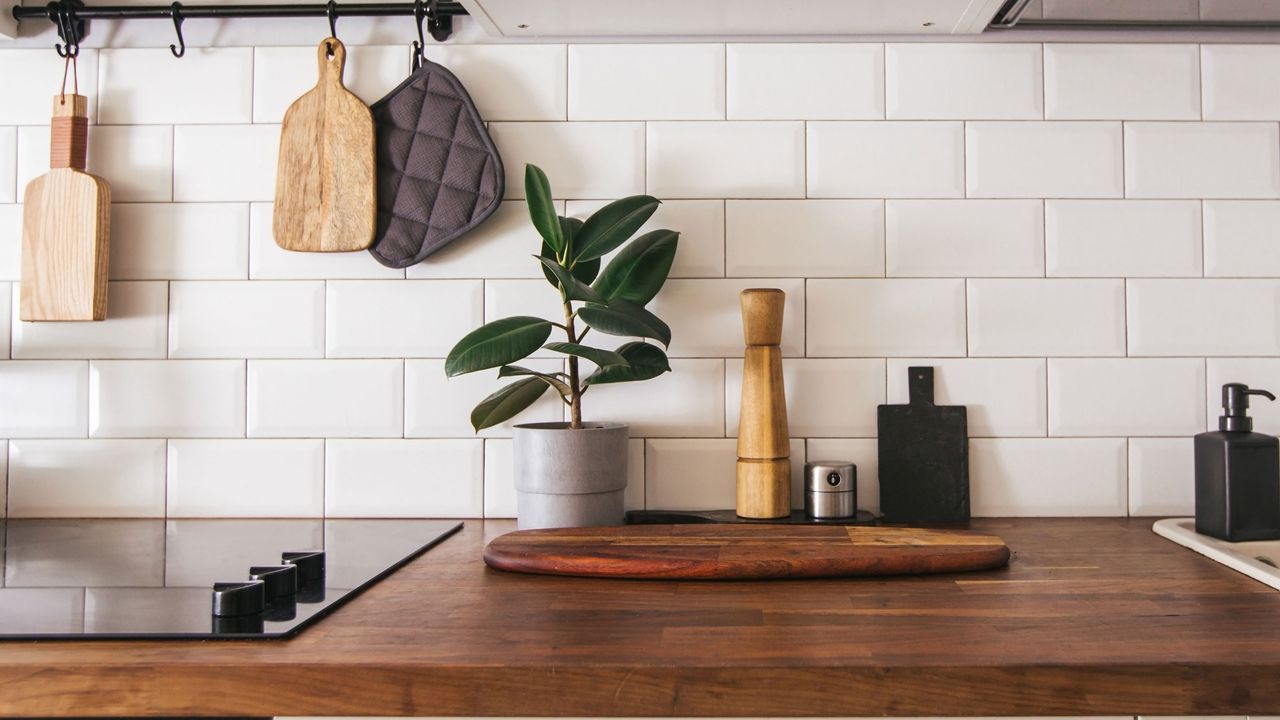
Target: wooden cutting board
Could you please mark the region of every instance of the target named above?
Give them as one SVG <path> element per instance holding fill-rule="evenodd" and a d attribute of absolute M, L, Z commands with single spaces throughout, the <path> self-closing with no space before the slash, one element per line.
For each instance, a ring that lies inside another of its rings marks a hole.
<path fill-rule="evenodd" d="M 370 108 L 344 87 L 342 78 L 345 61 L 345 46 L 334 37 L 322 41 L 317 50 L 319 77 L 317 85 L 297 100 L 287 110 L 282 123 L 272 232 L 278 245 L 287 250 L 313 252 L 340 252 L 364 250 L 373 243 L 376 210 L 374 125 Z"/>
<path fill-rule="evenodd" d="M 494 539 L 485 550 L 484 561 L 495 569 L 525 573 L 613 578 L 731 580 L 844 577 L 958 572 L 997 568 L 1006 565 L 1011 553 L 1000 537 L 957 531 L 886 527 L 753 525 L 649 525 L 516 531 Z"/>

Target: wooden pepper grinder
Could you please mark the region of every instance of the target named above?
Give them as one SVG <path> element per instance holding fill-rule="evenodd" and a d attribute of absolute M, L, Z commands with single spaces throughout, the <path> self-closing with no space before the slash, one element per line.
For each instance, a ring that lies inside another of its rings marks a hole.
<path fill-rule="evenodd" d="M 775 288 L 742 290 L 741 301 L 745 341 L 744 366 L 738 440 L 738 456 L 736 478 L 736 512 L 739 517 L 761 519 L 780 518 L 790 516 L 790 448 L 780 345 L 781 341 L 785 292 Z"/>

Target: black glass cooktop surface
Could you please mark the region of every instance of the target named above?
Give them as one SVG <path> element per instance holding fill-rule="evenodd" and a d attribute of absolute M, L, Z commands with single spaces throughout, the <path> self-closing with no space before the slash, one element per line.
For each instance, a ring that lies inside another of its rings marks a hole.
<path fill-rule="evenodd" d="M 277 520 L 233 519 L 148 520 L 143 519 L 13 519 L 0 522 L 0 639 L 243 638 L 278 638 L 293 635 L 375 582 L 461 529 L 462 522 L 434 520 L 286 519 Z"/>

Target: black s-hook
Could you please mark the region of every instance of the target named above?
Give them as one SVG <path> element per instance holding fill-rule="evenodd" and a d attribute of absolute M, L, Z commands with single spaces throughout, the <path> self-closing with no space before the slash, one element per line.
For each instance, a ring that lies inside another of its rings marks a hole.
<path fill-rule="evenodd" d="M 80 39 L 83 29 L 83 22 L 75 17 L 75 4 L 66 0 L 59 2 L 50 2 L 47 7 L 50 20 L 55 23 L 59 35 L 66 45 L 55 43 L 55 49 L 60 58 L 74 58 L 78 56 Z"/>
<path fill-rule="evenodd" d="M 326 15 L 328 19 L 330 30 L 330 37 L 336 39 L 336 24 L 338 17 L 338 12 L 336 0 L 329 0 L 326 9 Z M 327 54 L 331 57 L 334 55 L 332 43 L 326 43 Z"/>
<path fill-rule="evenodd" d="M 426 6 L 423 0 L 414 0 L 413 9 L 413 16 L 416 22 L 417 36 L 417 40 L 412 43 L 412 49 L 413 53 L 411 70 L 415 71 L 419 69 L 425 61 L 425 45 L 423 27 L 423 23 L 426 16 Z"/>
<path fill-rule="evenodd" d="M 186 48 L 184 38 L 182 32 L 182 24 L 184 19 L 181 14 L 181 3 L 176 1 L 171 4 L 171 14 L 178 43 L 177 45 L 172 44 L 169 46 L 172 54 L 176 58 L 180 58 L 184 56 Z"/>

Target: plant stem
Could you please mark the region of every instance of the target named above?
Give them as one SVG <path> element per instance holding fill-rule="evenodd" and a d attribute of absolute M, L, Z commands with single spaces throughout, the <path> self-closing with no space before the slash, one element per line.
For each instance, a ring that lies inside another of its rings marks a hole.
<path fill-rule="evenodd" d="M 570 429 L 582 429 L 581 396 L 579 377 L 578 357 L 570 355 L 568 359 L 569 367 L 570 408 L 571 416 Z M 565 318 L 565 328 L 569 343 L 576 343 L 581 339 L 576 336 L 574 313 L 570 302 L 566 299 L 563 303 Z"/>

